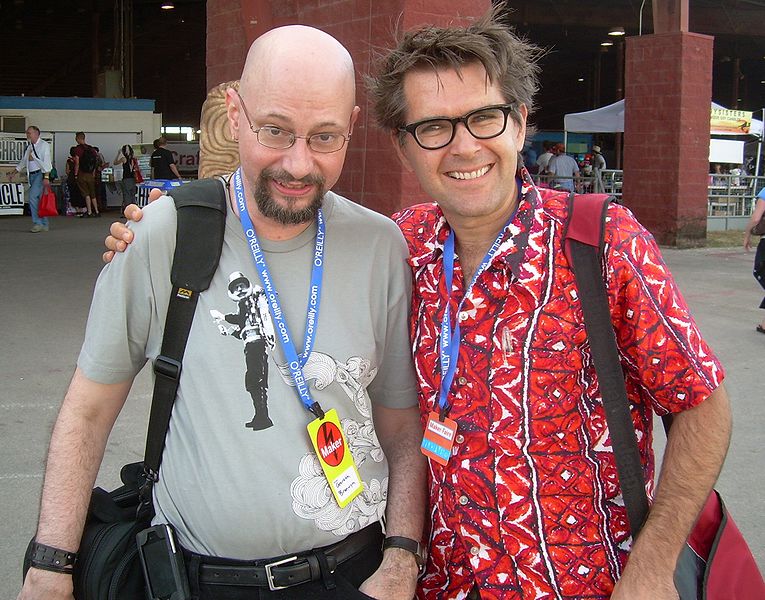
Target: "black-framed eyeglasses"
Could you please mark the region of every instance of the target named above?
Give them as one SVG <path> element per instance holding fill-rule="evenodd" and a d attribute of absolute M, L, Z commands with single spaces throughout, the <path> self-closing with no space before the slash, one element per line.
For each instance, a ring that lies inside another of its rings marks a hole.
<path fill-rule="evenodd" d="M 294 145 L 297 139 L 304 139 L 311 150 L 320 153 L 333 153 L 341 150 L 350 139 L 350 133 L 346 136 L 340 133 L 328 132 L 321 132 L 306 136 L 301 136 L 274 125 L 266 125 L 262 127 L 255 127 L 252 122 L 242 96 L 237 92 L 250 129 L 256 136 L 257 141 L 263 146 L 273 149 L 287 149 Z"/>
<path fill-rule="evenodd" d="M 509 114 L 515 110 L 516 105 L 512 103 L 487 106 L 473 110 L 460 117 L 427 119 L 412 123 L 399 128 L 399 131 L 410 133 L 421 148 L 431 150 L 439 149 L 448 145 L 453 141 L 458 123 L 463 123 L 470 134 L 477 139 L 489 139 L 499 136 L 505 131 Z"/>

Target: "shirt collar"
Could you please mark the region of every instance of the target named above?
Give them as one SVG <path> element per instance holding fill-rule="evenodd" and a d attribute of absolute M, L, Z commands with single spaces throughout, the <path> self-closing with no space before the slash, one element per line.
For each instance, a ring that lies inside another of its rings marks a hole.
<path fill-rule="evenodd" d="M 492 262 L 507 265 L 510 269 L 517 277 L 528 245 L 528 237 L 535 211 L 541 205 L 538 191 L 525 167 L 521 167 L 518 171 L 517 175 L 521 182 L 519 204 L 514 217 L 508 229 L 508 233 L 498 249 Z M 436 216 L 434 227 L 434 235 L 430 238 L 432 242 L 423 244 L 419 253 L 410 256 L 409 262 L 415 269 L 442 260 L 444 244 L 451 231 L 450 227 L 440 208 L 434 204 L 434 212 Z"/>

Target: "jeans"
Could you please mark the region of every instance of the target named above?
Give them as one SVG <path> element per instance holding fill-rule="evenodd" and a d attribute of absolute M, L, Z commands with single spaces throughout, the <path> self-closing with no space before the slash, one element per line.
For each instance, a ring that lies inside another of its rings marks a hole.
<path fill-rule="evenodd" d="M 46 227 L 48 226 L 48 217 L 38 217 L 38 208 L 43 189 L 43 175 L 42 171 L 39 171 L 28 176 L 29 186 L 29 203 L 31 215 L 33 223 Z"/>

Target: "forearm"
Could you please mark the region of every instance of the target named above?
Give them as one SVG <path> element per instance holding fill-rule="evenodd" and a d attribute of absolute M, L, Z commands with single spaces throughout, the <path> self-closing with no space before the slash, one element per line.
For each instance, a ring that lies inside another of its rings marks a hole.
<path fill-rule="evenodd" d="M 175 164 L 171 164 L 170 167 L 172 171 L 178 179 L 181 179 L 181 176 Z"/>
<path fill-rule="evenodd" d="M 697 406 L 674 416 L 673 424 L 668 439 L 655 499 L 646 523 L 634 544 L 626 572 L 638 568 L 643 573 L 653 573 L 658 576 L 671 577 L 680 551 L 718 476 L 726 454 L 731 434 L 731 417 L 728 396 L 721 385 L 707 399 Z"/>
<path fill-rule="evenodd" d="M 426 461 L 419 448 L 423 434 L 417 406 L 407 409 L 389 409 L 376 407 L 374 411 L 376 433 L 389 463 L 389 476 L 386 515 L 386 533 L 390 536 L 405 536 L 419 541 L 422 537 L 426 503 Z"/>
<path fill-rule="evenodd" d="M 129 390 L 130 382 L 107 386 L 88 381 L 78 369 L 73 378 L 54 427 L 49 450 L 41 502 L 37 538 L 39 542 L 62 549 L 74 551 L 78 548 L 92 489 L 104 452 L 107 439 L 117 415 Z M 105 397 L 98 393 L 103 389 L 108 389 L 109 393 Z"/>

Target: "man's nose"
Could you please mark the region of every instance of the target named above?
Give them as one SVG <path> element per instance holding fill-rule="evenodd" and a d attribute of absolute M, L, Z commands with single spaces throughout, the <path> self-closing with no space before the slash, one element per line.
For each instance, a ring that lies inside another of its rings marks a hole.
<path fill-rule="evenodd" d="M 480 147 L 479 140 L 476 138 L 469 132 L 465 123 L 460 122 L 455 125 L 454 137 L 449 147 L 450 151 L 454 154 L 464 155 L 475 153 Z"/>
<path fill-rule="evenodd" d="M 292 146 L 284 150 L 284 155 L 282 163 L 284 169 L 288 172 L 296 179 L 300 179 L 309 175 L 315 171 L 315 159 L 313 151 L 309 147 L 306 139 L 301 138 L 297 138 Z"/>

